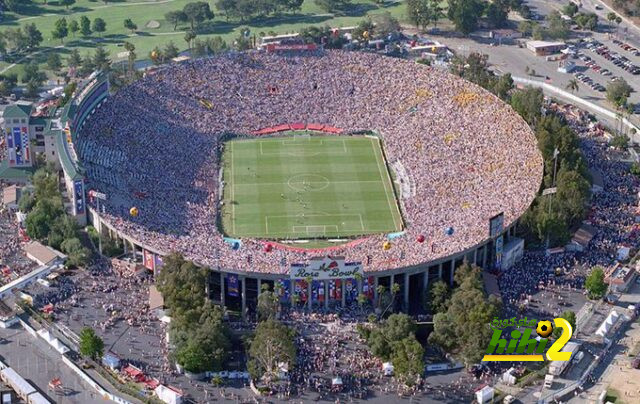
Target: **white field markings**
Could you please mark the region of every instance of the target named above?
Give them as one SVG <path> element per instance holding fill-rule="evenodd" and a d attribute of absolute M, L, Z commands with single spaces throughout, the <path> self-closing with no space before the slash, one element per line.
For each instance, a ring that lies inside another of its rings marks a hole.
<path fill-rule="evenodd" d="M 343 181 L 306 181 L 305 179 L 304 184 L 324 184 L 328 182 L 329 185 L 334 184 L 349 184 L 370 183 L 380 183 L 385 181 L 375 180 L 371 180 L 367 181 L 363 180 Z M 262 182 L 258 183 L 239 183 L 235 186 L 260 186 L 264 185 L 267 186 L 284 185 L 288 185 L 290 182 Z"/>
<path fill-rule="evenodd" d="M 280 231 L 273 233 L 269 232 L 269 219 L 279 218 L 283 218 L 287 219 L 292 218 L 297 219 L 304 218 L 302 219 L 317 217 L 321 217 L 325 218 L 330 217 L 335 218 L 343 224 L 347 223 L 341 220 L 344 218 L 349 217 L 357 217 L 360 224 L 360 230 L 354 229 L 355 230 L 344 229 L 345 232 L 355 232 L 359 231 L 364 232 L 365 230 L 362 214 L 358 213 L 350 214 L 305 214 L 303 217 L 302 214 L 290 215 L 265 215 L 265 226 L 266 234 L 272 235 L 299 233 L 302 231 L 297 229 L 306 229 L 303 231 L 308 234 L 309 228 L 318 227 L 322 227 L 326 230 L 327 227 L 334 227 L 336 233 L 339 233 L 338 225 L 326 224 L 302 225 L 292 225 L 291 231 L 284 232 Z"/>
<path fill-rule="evenodd" d="M 340 142 L 342 145 L 342 153 L 347 155 L 347 147 L 344 139 L 316 139 L 316 144 L 306 145 L 298 140 L 300 139 L 286 139 L 280 141 L 282 145 L 283 149 L 275 152 L 264 152 L 263 145 L 265 143 L 273 143 L 273 141 L 263 140 L 265 141 L 258 141 L 260 148 L 260 155 L 271 156 L 290 155 L 302 157 L 311 157 L 319 155 L 324 152 L 328 154 L 329 153 L 335 154 L 334 150 L 309 151 L 301 150 L 286 151 L 286 146 L 296 146 L 300 147 L 319 146 L 328 146 L 325 142 L 329 143 L 332 142 Z M 308 142 L 311 142 L 309 138 Z"/>
<path fill-rule="evenodd" d="M 371 138 L 371 145 L 372 145 L 380 173 L 381 178 L 387 199 L 391 214 L 393 218 L 394 224 L 397 230 L 401 230 L 401 222 L 399 225 L 397 222 L 397 218 L 395 213 L 397 212 L 398 218 L 401 217 L 398 207 L 393 198 L 388 192 L 387 181 L 384 181 L 384 175 L 382 171 L 386 172 L 385 173 L 389 184 L 392 184 L 391 179 L 384 163 L 384 159 L 381 163 L 378 157 L 379 148 L 373 143 L 375 140 Z"/>
<path fill-rule="evenodd" d="M 231 216 L 233 233 L 236 234 L 235 211 L 234 189 L 235 185 L 234 174 L 234 150 L 233 152 L 234 147 L 234 143 L 232 141 L 231 143 L 231 185 L 231 192 L 230 190 L 231 196 L 232 214 Z"/>

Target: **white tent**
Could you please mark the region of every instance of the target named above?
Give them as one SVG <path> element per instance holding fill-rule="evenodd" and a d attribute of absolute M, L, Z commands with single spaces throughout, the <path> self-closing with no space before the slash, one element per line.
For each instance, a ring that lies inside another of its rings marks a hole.
<path fill-rule="evenodd" d="M 387 376 L 392 376 L 394 373 L 394 367 L 391 362 L 386 362 L 382 364 L 382 370 L 384 375 Z"/>
<path fill-rule="evenodd" d="M 483 404 L 492 400 L 494 396 L 494 390 L 491 386 L 486 386 L 481 389 L 476 391 L 476 401 L 481 404 Z"/>
<path fill-rule="evenodd" d="M 617 257 L 618 261 L 624 261 L 628 259 L 629 257 L 630 252 L 630 248 L 625 246 L 621 246 L 617 251 Z"/>
<path fill-rule="evenodd" d="M 612 310 L 608 317 L 605 320 L 601 325 L 596 332 L 596 336 L 597 335 L 604 338 L 606 336 L 616 323 L 618 321 L 619 315 L 615 310 Z"/>
<path fill-rule="evenodd" d="M 343 382 L 340 376 L 337 376 L 332 379 L 332 386 L 336 386 L 340 385 L 340 387 L 343 383 Z"/>

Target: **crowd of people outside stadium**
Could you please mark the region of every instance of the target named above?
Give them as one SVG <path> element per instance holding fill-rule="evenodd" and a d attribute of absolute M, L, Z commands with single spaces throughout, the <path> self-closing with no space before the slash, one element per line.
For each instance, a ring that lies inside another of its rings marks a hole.
<path fill-rule="evenodd" d="M 363 242 L 331 252 L 352 261 L 362 261 L 366 271 L 384 270 L 425 263 L 478 245 L 488 238 L 490 218 L 504 211 L 506 226 L 522 215 L 534 198 L 542 178 L 542 160 L 531 129 L 513 110 L 487 91 L 447 73 L 407 61 L 356 52 L 328 51 L 317 54 L 276 55 L 264 53 L 226 54 L 165 67 L 115 94 L 94 113 L 78 134 L 76 143 L 89 177 L 88 187 L 107 194 L 107 200 L 101 203 L 101 215 L 106 221 L 141 244 L 163 253 L 179 251 L 198 264 L 258 272 L 286 273 L 291 263 L 305 261 L 306 253 L 278 248 L 268 254 L 262 241 L 243 239 L 239 251 L 224 241 L 217 223 L 221 200 L 219 179 L 224 134 L 248 135 L 262 128 L 299 122 L 334 126 L 346 133 L 373 130 L 381 135 L 388 163 L 402 163 L 415 185 L 414 193 L 400 197 L 406 232 L 387 251 L 381 247 L 387 236 L 368 236 Z M 127 155 L 127 159 L 117 164 L 85 151 L 108 149 Z M 137 207 L 139 215 L 130 216 L 131 207 Z M 388 87 L 388 78 L 393 77 L 394 89 Z M 107 167 L 111 175 L 102 175 Z M 424 243 L 416 240 L 424 235 Z"/>
<path fill-rule="evenodd" d="M 534 302 L 541 305 L 540 309 L 554 315 L 560 314 L 563 310 L 553 301 L 559 296 L 551 290 L 566 290 L 576 292 L 583 288 L 586 272 L 597 264 L 606 268 L 615 264 L 618 247 L 634 244 L 635 236 L 635 218 L 639 202 L 640 180 L 629 171 L 628 164 L 611 157 L 616 153 L 608 144 L 601 127 L 590 122 L 588 115 L 574 107 L 550 103 L 547 108 L 562 114 L 580 139 L 582 152 L 590 169 L 600 172 L 604 182 L 604 191 L 592 194 L 590 210 L 585 220 L 595 228 L 594 236 L 583 252 L 566 252 L 548 255 L 545 251 L 530 251 L 524 254 L 524 259 L 507 271 L 503 272 L 499 278 L 500 292 L 507 309 L 516 312 L 521 306 L 526 309 Z M 531 296 L 542 290 L 544 292 L 535 299 Z"/>

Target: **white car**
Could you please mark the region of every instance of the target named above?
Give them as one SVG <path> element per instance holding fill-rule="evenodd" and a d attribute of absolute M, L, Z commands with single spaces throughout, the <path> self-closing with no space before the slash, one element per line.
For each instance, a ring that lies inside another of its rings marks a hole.
<path fill-rule="evenodd" d="M 504 404 L 510 404 L 514 402 L 515 401 L 515 397 L 511 395 L 508 395 L 504 398 L 503 403 Z"/>

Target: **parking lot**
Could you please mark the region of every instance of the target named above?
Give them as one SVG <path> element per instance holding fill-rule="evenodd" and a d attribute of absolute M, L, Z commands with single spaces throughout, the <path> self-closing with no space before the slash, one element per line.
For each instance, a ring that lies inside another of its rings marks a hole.
<path fill-rule="evenodd" d="M 43 395 L 53 402 L 60 403 L 77 403 L 81 404 L 90 403 L 104 403 L 102 397 L 97 396 L 94 389 L 87 384 L 72 370 L 62 363 L 60 354 L 55 351 L 40 338 L 36 338 L 29 334 L 21 326 L 15 326 L 9 329 L 0 328 L 0 358 L 40 391 Z M 59 377 L 62 384 L 61 388 L 54 390 L 49 389 L 45 390 L 51 380 Z"/>

